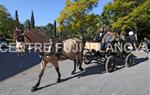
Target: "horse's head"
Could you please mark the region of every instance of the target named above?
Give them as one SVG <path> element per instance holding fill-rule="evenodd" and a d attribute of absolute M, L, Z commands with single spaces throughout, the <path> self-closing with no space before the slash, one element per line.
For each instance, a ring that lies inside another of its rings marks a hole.
<path fill-rule="evenodd" d="M 25 34 L 23 29 L 21 28 L 17 28 L 17 26 L 14 33 L 14 37 L 13 35 L 14 39 L 15 43 L 16 41 L 16 52 L 19 54 L 23 54 L 25 51 Z"/>

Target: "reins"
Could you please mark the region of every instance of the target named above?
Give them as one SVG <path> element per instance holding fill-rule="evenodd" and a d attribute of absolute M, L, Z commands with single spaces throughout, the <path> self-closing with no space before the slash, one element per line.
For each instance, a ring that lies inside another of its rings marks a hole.
<path fill-rule="evenodd" d="M 28 37 L 25 33 L 24 35 L 31 43 L 32 41 L 29 36 Z"/>

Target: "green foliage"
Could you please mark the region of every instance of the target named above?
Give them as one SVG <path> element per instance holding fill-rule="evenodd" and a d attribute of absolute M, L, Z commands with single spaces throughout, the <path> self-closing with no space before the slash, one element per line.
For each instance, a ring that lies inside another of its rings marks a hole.
<path fill-rule="evenodd" d="M 5 37 L 10 37 L 8 38 L 12 37 L 12 34 L 14 29 L 15 21 L 11 18 L 9 13 L 8 13 L 6 8 L 2 5 L 0 5 L 0 34 L 1 34 Z"/>
<path fill-rule="evenodd" d="M 21 26 L 20 25 L 18 14 L 18 11 L 16 9 L 15 14 L 15 26 L 17 27 Z"/>
<path fill-rule="evenodd" d="M 112 24 L 112 27 L 113 29 L 119 27 L 123 30 L 127 28 L 135 29 L 134 28 L 136 27 L 141 28 L 137 26 L 139 25 L 137 24 L 143 24 L 150 25 L 150 19 L 149 21 L 150 17 L 150 14 L 149 16 L 150 12 L 150 8 L 149 4 L 150 6 L 150 1 L 146 0 L 148 1 L 146 1 L 142 4 L 135 8 L 134 9 L 134 10 L 127 15 L 118 19 L 115 23 Z"/>
<path fill-rule="evenodd" d="M 51 23 L 46 24 L 48 25 L 42 26 L 35 26 L 36 31 L 37 30 L 41 30 L 46 32 L 48 36 L 49 34 L 49 37 L 54 38 L 55 38 L 54 25 Z"/>
<path fill-rule="evenodd" d="M 56 28 L 57 24 L 56 26 L 56 19 L 54 22 L 53 29 L 54 34 L 55 32 L 55 38 L 56 36 L 56 32 L 57 34 Z"/>
<path fill-rule="evenodd" d="M 82 37 L 87 30 L 90 25 L 92 25 L 95 18 L 95 17 L 96 16 L 91 13 L 90 12 L 97 4 L 98 0 L 66 0 L 66 4 L 63 10 L 60 14 L 59 18 L 57 20 L 59 24 L 58 29 L 58 31 L 63 31 L 67 32 L 66 31 L 70 33 L 70 35 L 73 35 L 77 36 L 82 35 Z"/>
<path fill-rule="evenodd" d="M 24 23 L 24 27 L 29 28 L 27 29 L 31 29 L 31 23 L 29 19 L 27 19 Z"/>
<path fill-rule="evenodd" d="M 143 25 L 146 26 L 150 26 L 148 18 L 149 20 L 150 16 L 149 18 L 150 8 L 150 1 L 148 0 L 114 0 L 114 2 L 110 3 L 107 4 L 104 8 L 104 10 L 102 14 L 103 22 L 108 26 L 114 30 L 115 29 L 125 30 L 126 29 L 134 29 L 132 30 L 137 31 L 141 29 L 142 27 L 143 29 Z"/>
<path fill-rule="evenodd" d="M 114 30 L 116 29 L 120 29 L 118 30 L 123 31 L 127 29 L 131 29 L 141 34 L 149 35 L 150 33 L 150 6 L 150 1 L 148 0 L 113 0 L 113 2 L 110 2 L 106 4 L 101 15 L 96 15 L 92 13 L 92 9 L 97 6 L 99 0 L 66 0 L 66 3 L 64 8 L 61 12 L 59 17 L 57 18 L 58 26 L 56 30 L 56 21 L 54 21 L 54 24 L 49 23 L 45 26 L 35 26 L 35 23 L 33 11 L 32 12 L 31 19 L 29 20 L 27 19 L 24 24 L 25 27 L 35 29 L 42 29 L 47 32 L 50 37 L 54 37 L 62 35 L 62 36 L 66 38 L 71 37 L 76 37 L 83 36 L 87 38 L 91 37 L 93 38 L 96 33 L 97 29 L 103 27 L 109 28 Z M 2 34 L 5 36 L 11 36 L 15 25 L 19 26 L 23 25 L 19 22 L 18 12 L 16 10 L 16 16 L 15 20 L 12 19 L 6 8 L 2 5 L 0 5 L 0 34 Z M 58 31 L 56 35 L 56 33 L 57 29 Z"/>
<path fill-rule="evenodd" d="M 35 25 L 34 14 L 32 10 L 31 21 L 31 28 L 34 29 L 35 29 Z"/>

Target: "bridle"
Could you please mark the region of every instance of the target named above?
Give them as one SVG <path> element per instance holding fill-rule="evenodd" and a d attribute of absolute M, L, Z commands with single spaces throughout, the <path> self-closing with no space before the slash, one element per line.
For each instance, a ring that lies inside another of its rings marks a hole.
<path fill-rule="evenodd" d="M 25 37 L 31 42 L 32 42 L 31 38 L 26 34 L 23 32 L 22 32 L 18 34 L 16 38 L 16 40 L 19 42 L 21 42 L 25 43 Z"/>
<path fill-rule="evenodd" d="M 25 33 L 22 31 L 21 32 L 17 31 L 16 32 L 15 36 L 16 40 L 15 38 L 16 42 L 17 44 L 18 42 L 18 46 L 16 43 L 18 51 L 20 48 L 21 51 L 25 51 L 28 50 L 28 43 L 25 41 L 28 40 L 30 44 L 31 42 L 32 44 L 32 41 L 30 37 Z"/>

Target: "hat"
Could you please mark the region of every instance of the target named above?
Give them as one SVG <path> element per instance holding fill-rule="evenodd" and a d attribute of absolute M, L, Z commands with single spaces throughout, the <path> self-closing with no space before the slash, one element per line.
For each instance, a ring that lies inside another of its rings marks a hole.
<path fill-rule="evenodd" d="M 133 31 L 130 31 L 129 34 L 130 36 L 134 34 Z"/>

